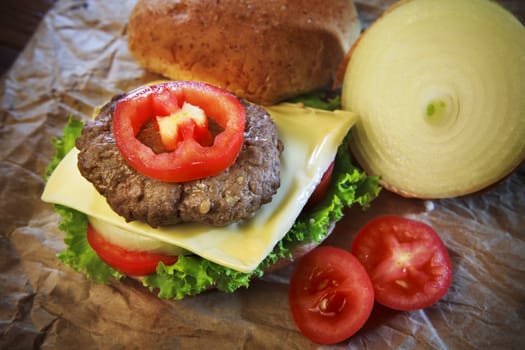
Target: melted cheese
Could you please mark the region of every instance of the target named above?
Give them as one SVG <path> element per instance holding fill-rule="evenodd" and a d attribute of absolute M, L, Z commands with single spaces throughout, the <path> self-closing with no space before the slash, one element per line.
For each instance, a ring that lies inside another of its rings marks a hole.
<path fill-rule="evenodd" d="M 182 224 L 169 227 L 154 229 L 144 223 L 136 222 L 126 223 L 124 219 L 111 210 L 105 199 L 95 189 L 92 184 L 82 177 L 77 167 L 77 158 L 78 150 L 73 149 L 58 166 L 49 179 L 42 195 L 42 201 L 68 206 L 91 216 L 132 232 L 180 247 L 209 260 L 242 272 L 251 272 L 270 253 L 277 242 L 282 239 L 291 227 L 326 170 L 334 158 L 340 144 L 358 117 L 353 113 L 342 111 L 331 112 L 302 107 L 298 105 L 288 103 L 266 108 L 277 126 L 279 137 L 285 146 L 281 159 L 281 186 L 270 203 L 263 205 L 252 219 L 224 227 L 214 227 L 198 224 Z"/>

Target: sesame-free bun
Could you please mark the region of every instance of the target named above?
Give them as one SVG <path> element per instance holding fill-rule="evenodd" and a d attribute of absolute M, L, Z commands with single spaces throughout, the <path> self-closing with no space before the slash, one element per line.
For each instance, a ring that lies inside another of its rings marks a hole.
<path fill-rule="evenodd" d="M 221 1 L 209 0 L 139 0 L 133 9 L 128 24 L 128 48 L 138 63 L 148 70 L 174 80 L 194 80 L 203 81 L 220 86 L 239 96 L 256 103 L 269 105 L 331 84 L 335 76 L 338 67 L 347 52 L 360 33 L 360 25 L 354 4 L 351 0 L 265 0 L 225 0 Z"/>

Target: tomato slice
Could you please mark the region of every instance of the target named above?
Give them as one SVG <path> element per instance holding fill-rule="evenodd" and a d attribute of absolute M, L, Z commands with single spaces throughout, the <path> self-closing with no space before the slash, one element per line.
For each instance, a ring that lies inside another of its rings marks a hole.
<path fill-rule="evenodd" d="M 398 216 L 383 216 L 373 220 L 363 227 L 353 240 L 352 251 L 361 262 L 369 274 L 373 284 L 377 302 L 392 309 L 405 311 L 421 309 L 432 305 L 444 296 L 449 288 L 452 278 L 452 267 L 448 252 L 444 244 L 436 232 L 429 226 L 422 222 Z"/>
<path fill-rule="evenodd" d="M 318 343 L 331 344 L 345 340 L 357 332 L 364 324 L 369 317 L 373 307 L 374 301 L 373 287 L 366 271 L 357 259 L 349 252 L 340 248 L 328 246 L 320 246 L 299 260 L 292 273 L 289 291 L 289 304 L 295 322 L 300 331 L 308 338 Z"/>
<path fill-rule="evenodd" d="M 129 276 L 145 276 L 156 272 L 156 268 L 159 262 L 163 262 L 167 265 L 172 265 L 178 260 L 177 256 L 171 256 L 144 251 L 132 251 L 124 249 L 108 241 L 88 223 L 87 234 L 87 239 L 89 244 L 99 257 L 106 263 L 113 268 Z"/>
<path fill-rule="evenodd" d="M 335 161 L 333 161 L 323 175 L 319 183 L 310 197 L 306 205 L 305 204 L 305 209 L 308 210 L 312 209 L 318 204 L 319 204 L 326 195 L 328 191 L 333 172 Z"/>
<path fill-rule="evenodd" d="M 113 115 L 113 127 L 116 144 L 128 164 L 143 175 L 163 181 L 174 182 L 184 182 L 216 175 L 224 170 L 234 163 L 241 149 L 244 139 L 245 115 L 245 109 L 237 98 L 227 91 L 205 83 L 184 81 L 174 81 L 138 88 L 116 103 Z M 154 118 L 161 116 L 167 116 L 181 108 L 185 102 L 203 109 L 207 117 L 212 119 L 220 126 L 221 130 L 214 138 L 211 144 L 203 144 L 199 137 L 195 138 L 196 132 L 182 132 L 183 136 L 171 152 L 155 153 L 150 147 L 142 143 L 137 137 L 143 125 Z"/>

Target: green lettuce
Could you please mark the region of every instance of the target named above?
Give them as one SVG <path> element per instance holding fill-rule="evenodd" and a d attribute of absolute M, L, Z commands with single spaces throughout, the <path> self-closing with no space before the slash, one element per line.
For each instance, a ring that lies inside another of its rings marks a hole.
<path fill-rule="evenodd" d="M 325 90 L 321 91 L 316 91 L 299 96 L 292 99 L 288 102 L 303 103 L 305 106 L 319 109 L 334 110 L 340 108 L 340 92 L 332 90 Z"/>
<path fill-rule="evenodd" d="M 45 170 L 44 177 L 46 181 L 57 166 L 60 162 L 66 155 L 75 145 L 76 140 L 81 134 L 84 123 L 82 121 L 75 119 L 71 114 L 68 118 L 68 121 L 61 137 L 53 137 L 52 142 L 54 146 L 55 153 L 53 157 L 48 165 Z"/>
<path fill-rule="evenodd" d="M 90 279 L 98 283 L 103 283 L 108 281 L 111 276 L 117 279 L 124 277 L 124 275 L 111 267 L 101 260 L 88 243 L 86 233 L 88 220 L 85 214 L 62 205 L 54 205 L 54 209 L 62 218 L 58 228 L 67 233 L 64 239 L 67 249 L 58 254 L 58 258 L 64 263 L 78 272 L 84 273 Z"/>
<path fill-rule="evenodd" d="M 353 165 L 348 150 L 349 134 L 339 148 L 328 194 L 323 201 L 310 211 L 301 214 L 285 237 L 277 243 L 273 250 L 254 271 L 246 274 L 217 264 L 198 256 L 180 256 L 175 264 L 168 266 L 162 262 L 158 264 L 156 273 L 143 277 L 142 284 L 162 298 L 181 299 L 187 296 L 196 295 L 211 288 L 230 293 L 242 287 L 247 288 L 253 278 L 263 276 L 265 269 L 280 259 L 292 257 L 292 248 L 302 242 L 320 242 L 327 236 L 332 225 L 343 217 L 345 208 L 357 204 L 366 209 L 380 191 L 379 178 L 369 176 Z M 59 228 L 66 233 L 65 241 L 66 249 L 58 255 L 59 259 L 77 271 L 83 273 L 92 280 L 98 283 L 107 283 L 110 278 L 121 279 L 124 275 L 105 264 L 90 247 L 86 238 L 87 216 L 73 209 L 55 204 L 54 209 L 62 218 Z M 74 141 L 80 134 L 83 123 L 70 117 L 63 136 L 53 141 L 57 153 L 46 170 L 46 179 L 65 155 L 74 145 Z M 307 106 L 334 110 L 339 104 L 327 107 L 326 101 L 307 96 Z"/>
<path fill-rule="evenodd" d="M 67 248 L 58 254 L 58 258 L 64 263 L 78 272 L 84 273 L 87 277 L 98 283 L 107 282 L 110 277 L 122 278 L 124 275 L 105 264 L 91 248 L 86 237 L 86 233 L 88 221 L 87 216 L 83 213 L 68 207 L 56 204 L 52 208 L 62 217 L 58 228 L 67 234 L 64 240 Z M 76 139 L 80 136 L 84 123 L 74 118 L 70 114 L 68 121 L 61 137 L 56 137 L 52 140 L 55 150 L 54 156 L 45 170 L 44 177 L 46 181 L 60 162 L 65 156 L 75 145 Z"/>

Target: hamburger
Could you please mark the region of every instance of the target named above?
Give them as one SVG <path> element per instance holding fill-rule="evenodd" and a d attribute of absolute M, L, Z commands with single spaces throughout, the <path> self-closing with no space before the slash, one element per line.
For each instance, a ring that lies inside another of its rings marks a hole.
<path fill-rule="evenodd" d="M 348 149 L 348 133 L 356 118 L 352 112 L 322 110 L 300 103 L 256 104 L 253 100 L 265 101 L 267 97 L 255 98 L 238 89 L 241 95 L 232 94 L 227 83 L 176 80 L 144 86 L 116 96 L 94 113 L 94 119 L 86 122 L 70 119 L 62 137 L 55 140 L 56 154 L 48 169 L 42 199 L 52 204 L 62 218 L 59 228 L 66 232 L 66 249 L 58 255 L 63 262 L 97 282 L 132 277 L 162 298 L 180 299 L 214 288 L 227 292 L 248 286 L 251 280 L 285 266 L 312 249 L 324 240 L 344 213 L 344 208 L 357 203 L 366 207 L 379 191 L 378 178 L 370 177 L 352 165 Z M 187 137 L 194 139 L 198 151 L 179 152 Z M 198 165 L 198 172 L 177 165 L 189 153 L 189 163 Z M 170 131 L 170 122 L 178 127 L 182 136 L 165 137 Z M 223 114 L 236 121 L 233 126 L 223 120 Z M 140 150 L 146 150 L 145 162 L 138 161 L 143 155 Z M 150 7 L 149 2 L 140 2 L 136 5 Z M 186 122 L 185 115 L 190 115 L 189 128 Z M 130 41 L 133 26 L 130 20 Z M 220 157 L 222 166 L 215 164 Z M 196 80 L 214 80 L 206 77 Z M 170 161 L 156 162 L 165 158 Z"/>

